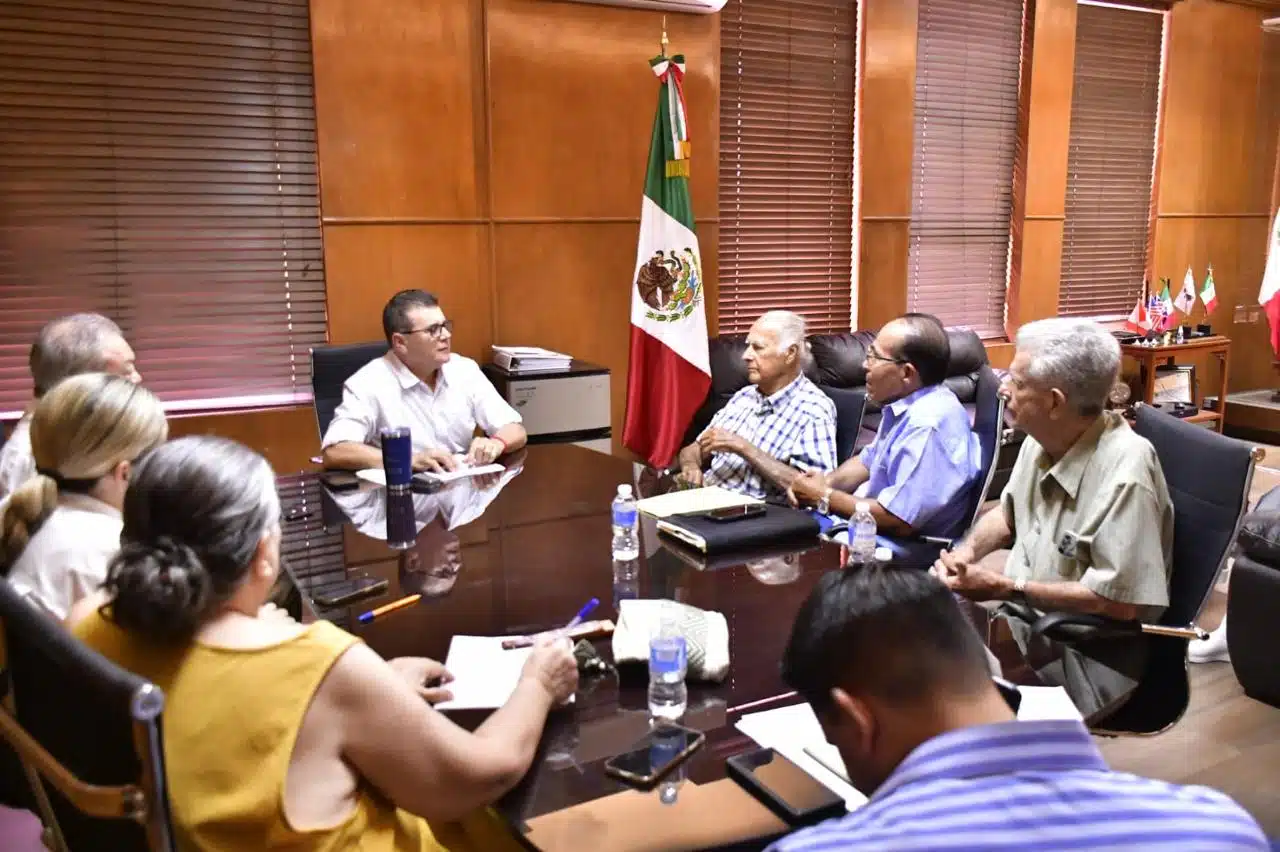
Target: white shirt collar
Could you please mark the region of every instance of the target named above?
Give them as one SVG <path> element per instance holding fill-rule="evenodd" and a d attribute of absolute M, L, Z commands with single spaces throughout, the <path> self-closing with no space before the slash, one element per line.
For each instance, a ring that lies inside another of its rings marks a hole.
<path fill-rule="evenodd" d="M 88 494 L 68 492 L 59 493 L 59 505 L 70 508 L 104 515 L 118 520 L 122 518 L 120 510 Z"/>
<path fill-rule="evenodd" d="M 407 390 L 419 384 L 426 384 L 393 353 L 389 351 L 385 356 L 392 372 L 402 389 Z M 439 368 L 437 375 L 437 390 L 442 382 L 447 384 L 446 378 L 446 369 L 448 361 Z"/>

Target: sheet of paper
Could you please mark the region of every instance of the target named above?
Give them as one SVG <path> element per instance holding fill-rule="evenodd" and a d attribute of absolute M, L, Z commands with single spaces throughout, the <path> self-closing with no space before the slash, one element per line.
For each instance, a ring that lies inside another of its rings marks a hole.
<path fill-rule="evenodd" d="M 657 518 L 664 518 L 674 515 L 710 511 L 715 509 L 762 503 L 760 499 L 741 494 L 716 486 L 676 491 L 639 500 L 637 504 L 639 511 Z"/>
<path fill-rule="evenodd" d="M 502 644 L 506 637 L 454 635 L 444 665 L 455 679 L 446 686 L 454 697 L 449 701 L 433 705 L 439 710 L 495 709 L 505 704 L 514 692 L 531 648 L 504 650 Z"/>
<path fill-rule="evenodd" d="M 771 748 L 790 760 L 844 800 L 849 810 L 853 810 L 866 803 L 867 797 L 850 785 L 844 776 L 823 765 L 830 762 L 842 768 L 837 750 L 826 741 L 819 723 L 809 705 L 801 704 L 745 715 L 739 720 L 735 727 L 761 746 Z"/>
<path fill-rule="evenodd" d="M 419 474 L 434 481 L 445 483 L 466 478 L 494 473 L 502 473 L 505 469 L 502 465 L 497 463 L 473 466 L 466 466 L 461 464 L 457 470 L 442 472 L 423 472 Z M 386 486 L 385 471 L 381 468 L 370 468 L 356 471 L 356 475 L 360 478 L 371 483 L 384 487 Z"/>
<path fill-rule="evenodd" d="M 1017 716 L 1019 720 L 1029 721 L 1044 720 L 1074 720 L 1083 721 L 1083 717 L 1063 687 L 1057 686 L 1052 687 L 1018 686 L 1022 697 Z"/>

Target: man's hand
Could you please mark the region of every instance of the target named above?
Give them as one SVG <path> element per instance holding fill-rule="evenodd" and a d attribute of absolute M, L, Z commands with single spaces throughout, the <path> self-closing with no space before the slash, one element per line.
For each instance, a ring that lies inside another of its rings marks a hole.
<path fill-rule="evenodd" d="M 829 488 L 826 475 L 822 472 L 812 471 L 797 476 L 787 490 L 787 496 L 792 505 L 799 506 L 816 505 Z"/>
<path fill-rule="evenodd" d="M 432 704 L 452 699 L 452 693 L 442 686 L 455 679 L 440 662 L 425 657 L 400 657 L 387 661 L 393 670 L 403 679 L 425 700 Z"/>
<path fill-rule="evenodd" d="M 748 443 L 740 436 L 735 433 L 717 427 L 713 427 L 706 430 L 698 439 L 700 450 L 704 457 L 716 452 L 730 453 L 743 456 Z"/>
<path fill-rule="evenodd" d="M 427 449 L 414 454 L 412 462 L 414 472 L 427 471 L 434 472 L 451 471 L 457 469 L 457 461 L 449 451 L 439 449 Z"/>
<path fill-rule="evenodd" d="M 972 601 L 1004 600 L 1008 598 L 1013 585 L 1012 580 L 1004 575 L 972 564 L 957 554 L 943 550 L 931 571 L 952 591 Z"/>
<path fill-rule="evenodd" d="M 689 465 L 682 468 L 677 476 L 677 480 L 687 486 L 693 488 L 698 488 L 703 486 L 703 471 L 698 467 L 694 465 Z"/>
<path fill-rule="evenodd" d="M 472 442 L 466 457 L 467 461 L 471 464 L 484 465 L 492 462 L 505 452 L 506 446 L 502 441 L 488 437 L 477 437 Z"/>

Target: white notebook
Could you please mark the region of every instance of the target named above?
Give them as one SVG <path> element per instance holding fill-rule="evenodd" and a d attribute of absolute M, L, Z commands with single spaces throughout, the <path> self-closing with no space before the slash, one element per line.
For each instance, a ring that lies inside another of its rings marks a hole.
<path fill-rule="evenodd" d="M 501 645 L 509 636 L 478 636 L 454 635 L 444 665 L 455 680 L 444 685 L 454 696 L 451 700 L 433 705 L 437 710 L 495 709 L 504 705 L 516 689 L 525 664 L 532 651 L 531 647 L 506 650 Z"/>

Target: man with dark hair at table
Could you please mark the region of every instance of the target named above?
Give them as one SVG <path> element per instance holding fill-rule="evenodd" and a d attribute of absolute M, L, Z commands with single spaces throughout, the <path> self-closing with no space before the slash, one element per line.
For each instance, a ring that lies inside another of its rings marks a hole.
<path fill-rule="evenodd" d="M 383 312 L 383 330 L 391 350 L 360 369 L 345 382 L 343 399 L 322 439 L 324 467 L 344 469 L 378 468 L 382 465 L 379 433 L 386 428 L 408 427 L 411 434 L 414 470 L 455 470 L 458 456 L 465 453 L 468 463 L 486 464 L 525 445 L 527 437 L 520 415 L 501 397 L 473 360 L 451 352 L 453 322 L 446 318 L 435 296 L 420 289 L 398 291 L 387 303 Z"/>
<path fill-rule="evenodd" d="M 867 398 L 881 406 L 882 416 L 874 441 L 831 473 L 812 472 L 796 478 L 788 492 L 795 504 L 817 507 L 818 511 L 851 518 L 858 502 L 868 502 L 881 534 L 903 537 L 918 535 L 954 537 L 964 532 L 968 504 L 965 496 L 975 483 L 981 470 L 981 447 L 964 407 L 953 392 L 944 385 L 951 353 L 948 335 L 939 320 L 929 314 L 909 313 L 883 326 L 867 350 L 865 361 Z"/>
<path fill-rule="evenodd" d="M 1222 793 L 1205 787 L 1184 787 L 1109 770 L 1085 726 L 1079 721 L 1019 721 L 989 677 L 983 644 L 949 590 L 930 573 L 902 568 L 870 568 L 824 575 L 799 611 L 783 661 L 783 679 L 812 705 L 827 739 L 838 748 L 852 784 L 870 800 L 852 813 L 797 832 L 770 846 L 771 852 L 821 852 L 825 850 L 914 850 L 1158 848 L 1206 850 L 1268 850 L 1259 826 L 1240 806 Z"/>

